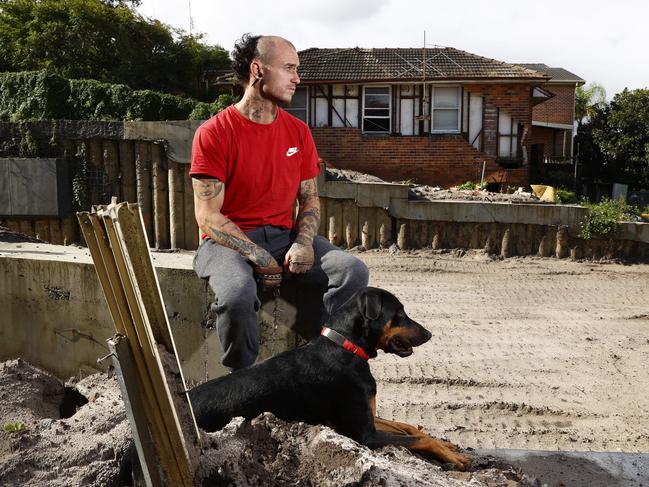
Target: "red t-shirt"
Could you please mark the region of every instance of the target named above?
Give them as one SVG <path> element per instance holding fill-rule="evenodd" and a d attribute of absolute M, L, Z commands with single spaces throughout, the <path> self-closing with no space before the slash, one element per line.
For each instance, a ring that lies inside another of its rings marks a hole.
<path fill-rule="evenodd" d="M 193 139 L 190 175 L 204 175 L 218 179 L 225 184 L 224 203 L 220 211 L 244 231 L 266 225 L 289 228 L 294 224 L 292 212 L 300 181 L 311 179 L 319 174 L 318 158 L 311 132 L 305 123 L 278 107 L 276 119 L 270 124 L 260 124 L 247 119 L 232 105 L 202 124 L 197 130 Z"/>

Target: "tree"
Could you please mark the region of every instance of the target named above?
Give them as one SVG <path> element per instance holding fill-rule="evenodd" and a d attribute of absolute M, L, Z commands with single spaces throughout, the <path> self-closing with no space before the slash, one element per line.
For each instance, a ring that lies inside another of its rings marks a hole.
<path fill-rule="evenodd" d="M 0 71 L 40 70 L 50 66 L 64 77 L 77 79 L 86 78 L 105 82 L 126 84 L 136 89 L 149 89 L 204 98 L 205 91 L 200 84 L 203 73 L 206 68 L 222 68 L 228 65 L 227 52 L 220 47 L 203 44 L 200 36 L 190 36 L 180 29 L 175 29 L 156 20 L 145 19 L 126 4 L 137 4 L 134 0 L 0 0 Z"/>
<path fill-rule="evenodd" d="M 575 91 L 575 119 L 577 122 L 577 130 L 578 132 L 585 120 L 590 119 L 595 114 L 596 110 L 604 107 L 606 103 L 606 93 L 604 88 L 601 84 L 595 83 L 591 83 L 584 87 L 578 85 Z"/>
<path fill-rule="evenodd" d="M 602 115 L 603 119 L 601 124 L 592 130 L 593 139 L 604 156 L 606 164 L 611 164 L 620 178 L 619 182 L 626 182 L 638 189 L 649 189 L 649 89 L 642 89 L 630 90 L 626 89 L 620 93 L 616 94 L 608 107 L 603 110 Z"/>

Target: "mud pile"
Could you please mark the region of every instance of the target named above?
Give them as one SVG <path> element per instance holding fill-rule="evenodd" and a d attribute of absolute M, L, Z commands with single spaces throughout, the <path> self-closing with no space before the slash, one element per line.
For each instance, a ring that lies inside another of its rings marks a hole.
<path fill-rule="evenodd" d="M 0 364 L 0 419 L 3 426 L 14 424 L 16 432 L 0 431 L 0 486 L 120 486 L 133 485 L 133 443 L 116 380 L 102 373 L 65 385 L 56 378 L 20 360 L 13 360 Z M 393 447 L 372 451 L 326 427 L 284 422 L 267 413 L 251 421 L 236 418 L 220 432 L 203 435 L 204 451 L 197 470 L 197 485 L 340 486 L 406 485 L 411 486 L 508 486 L 527 485 L 513 469 L 495 468 L 483 459 L 474 459 L 481 470 L 474 472 L 446 472 L 439 466 L 411 454 L 407 450 Z"/>

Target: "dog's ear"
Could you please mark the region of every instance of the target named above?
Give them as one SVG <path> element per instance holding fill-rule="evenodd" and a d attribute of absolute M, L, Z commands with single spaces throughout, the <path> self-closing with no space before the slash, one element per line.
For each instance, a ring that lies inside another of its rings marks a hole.
<path fill-rule="evenodd" d="M 378 319 L 382 312 L 382 294 L 375 289 L 369 288 L 360 296 L 359 309 L 366 320 L 374 320 Z"/>

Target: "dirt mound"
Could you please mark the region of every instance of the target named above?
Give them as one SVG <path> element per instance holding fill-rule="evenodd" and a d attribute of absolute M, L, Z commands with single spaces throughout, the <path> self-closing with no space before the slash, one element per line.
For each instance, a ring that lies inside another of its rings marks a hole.
<path fill-rule="evenodd" d="M 36 243 L 43 243 L 43 241 L 34 237 L 29 236 L 18 232 L 13 231 L 5 227 L 0 226 L 0 242 L 17 243 L 25 242 Z"/>
<path fill-rule="evenodd" d="M 54 377 L 20 360 L 14 360 L 0 364 L 0 411 L 3 425 L 20 424 L 15 432 L 0 431 L 0 485 L 59 486 L 117 486 L 132 485 L 131 461 L 133 452 L 131 435 L 116 380 L 101 373 L 66 385 Z M 284 422 L 267 413 L 251 421 L 236 418 L 220 432 L 204 435 L 204 448 L 197 474 L 198 485 L 269 485 L 356 486 L 386 485 L 432 486 L 499 485 L 506 486 L 527 485 L 515 471 L 479 458 L 474 461 L 481 470 L 474 472 L 449 472 L 400 448 L 388 447 L 378 451 L 372 451 L 326 427 Z M 79 398 L 69 391 L 74 391 L 87 400 L 66 418 L 65 410 Z"/>
<path fill-rule="evenodd" d="M 363 173 L 357 171 L 340 169 L 330 167 L 326 167 L 326 171 L 325 176 L 327 181 L 356 182 L 386 183 L 387 182 L 375 176 Z"/>
<path fill-rule="evenodd" d="M 496 485 L 511 486 L 522 485 L 520 475 L 511 469 L 507 471 L 493 468 L 482 459 L 476 459 L 477 464 L 486 469 L 475 472 L 445 472 L 442 468 L 412 454 L 403 448 L 389 447 L 373 451 L 344 436 L 339 435 L 329 428 L 301 423 L 285 423 L 268 412 L 251 421 L 245 421 L 241 418 L 235 419 L 220 432 L 205 435 L 206 449 L 199 470 L 202 485 L 266 485 L 289 486 L 301 485 L 322 486 L 376 486 L 439 486 Z"/>
<path fill-rule="evenodd" d="M 3 427 L 0 433 L 0 485 L 64 486 L 94 485 L 99 486 L 122 485 L 121 470 L 127 451 L 132 443 L 123 405 L 115 379 L 108 378 L 104 375 L 93 375 L 67 387 L 56 378 L 20 360 L 14 360 L 0 364 L 0 416 Z M 80 404 L 79 394 L 88 402 L 79 408 L 71 417 L 65 418 L 67 410 L 72 406 L 73 412 L 75 401 Z M 4 428 L 12 423 L 17 431 L 9 433 Z"/>

